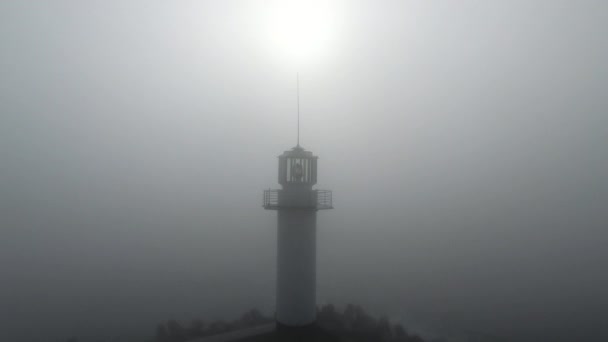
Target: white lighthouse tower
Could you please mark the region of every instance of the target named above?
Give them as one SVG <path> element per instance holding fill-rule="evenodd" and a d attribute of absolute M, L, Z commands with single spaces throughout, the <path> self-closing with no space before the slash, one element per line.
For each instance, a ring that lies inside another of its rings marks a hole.
<path fill-rule="evenodd" d="M 264 191 L 264 209 L 278 211 L 277 287 L 276 292 L 276 320 L 278 328 L 305 327 L 314 324 L 316 317 L 316 211 L 323 209 L 332 209 L 332 193 L 328 190 L 312 190 L 317 180 L 317 157 L 310 152 L 305 150 L 299 145 L 279 156 L 278 179 L 283 189 Z"/>

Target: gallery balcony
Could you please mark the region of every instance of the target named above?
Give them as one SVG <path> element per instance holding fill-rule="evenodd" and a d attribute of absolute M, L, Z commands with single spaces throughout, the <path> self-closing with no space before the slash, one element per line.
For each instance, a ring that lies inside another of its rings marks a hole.
<path fill-rule="evenodd" d="M 315 190 L 296 193 L 288 192 L 284 190 L 276 189 L 269 189 L 264 191 L 263 198 L 263 207 L 268 210 L 291 209 L 309 209 L 318 210 L 333 209 L 332 190 Z"/>

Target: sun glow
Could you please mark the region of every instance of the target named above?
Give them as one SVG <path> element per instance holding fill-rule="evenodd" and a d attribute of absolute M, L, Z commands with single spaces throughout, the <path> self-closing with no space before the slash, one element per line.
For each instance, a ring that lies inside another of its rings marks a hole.
<path fill-rule="evenodd" d="M 265 35 L 270 47 L 271 53 L 289 64 L 296 66 L 318 62 L 330 52 L 336 33 L 335 18 L 328 1 L 287 1 L 276 1 L 268 10 L 265 22 L 266 31 Z"/>

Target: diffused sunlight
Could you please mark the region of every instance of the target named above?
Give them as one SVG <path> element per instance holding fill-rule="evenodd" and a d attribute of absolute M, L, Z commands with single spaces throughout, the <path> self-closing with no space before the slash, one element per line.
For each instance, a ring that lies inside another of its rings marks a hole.
<path fill-rule="evenodd" d="M 264 21 L 265 30 L 264 35 L 270 54 L 278 58 L 280 62 L 296 68 L 319 62 L 330 54 L 333 41 L 337 32 L 335 12 L 327 2 L 317 1 L 282 1 L 273 3 L 266 12 Z"/>

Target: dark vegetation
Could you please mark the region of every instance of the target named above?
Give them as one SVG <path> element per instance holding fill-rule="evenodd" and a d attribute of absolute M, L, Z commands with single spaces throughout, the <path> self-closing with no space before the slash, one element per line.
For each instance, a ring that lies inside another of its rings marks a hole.
<path fill-rule="evenodd" d="M 174 320 L 170 320 L 164 324 L 158 324 L 156 331 L 155 342 L 181 342 L 196 338 L 210 336 L 265 324 L 272 323 L 274 319 L 263 315 L 258 311 L 254 309 L 245 313 L 239 318 L 233 321 L 229 322 L 221 320 L 207 323 L 202 320 L 194 320 L 187 326 L 183 326 L 178 322 Z"/>
<path fill-rule="evenodd" d="M 357 342 L 362 341 L 397 342 L 425 342 L 422 338 L 417 335 L 409 333 L 401 324 L 392 324 L 388 318 L 384 317 L 377 319 L 367 313 L 359 306 L 348 304 L 343 311 L 337 310 L 333 305 L 329 304 L 319 308 L 317 319 L 318 325 L 325 330 L 339 336 L 341 341 L 349 341 Z"/>
<path fill-rule="evenodd" d="M 401 324 L 392 324 L 386 316 L 377 319 L 365 312 L 361 307 L 349 304 L 342 310 L 338 310 L 332 304 L 323 306 L 318 310 L 317 321 L 318 327 L 334 337 L 332 340 L 351 342 L 377 341 L 382 342 L 424 342 L 423 338 L 408 332 Z M 191 339 L 219 334 L 266 324 L 273 323 L 275 319 L 262 315 L 258 310 L 250 310 L 234 321 L 217 321 L 207 323 L 201 320 L 194 320 L 188 326 L 183 326 L 174 319 L 157 326 L 156 331 L 155 342 L 183 342 Z M 269 336 L 269 340 L 275 341 L 275 338 Z M 256 341 L 264 339 L 257 338 Z"/>

